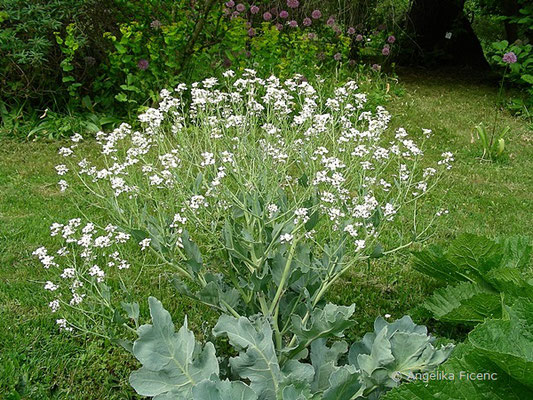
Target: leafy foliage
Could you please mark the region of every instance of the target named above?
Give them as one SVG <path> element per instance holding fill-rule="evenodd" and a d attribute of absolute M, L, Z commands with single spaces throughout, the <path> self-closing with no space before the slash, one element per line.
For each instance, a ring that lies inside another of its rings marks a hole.
<path fill-rule="evenodd" d="M 494 241 L 487 238 L 465 233 L 453 241 L 446 252 L 436 245 L 415 254 L 415 268 L 428 275 L 452 285 L 438 290 L 426 301 L 425 306 L 440 321 L 471 324 L 481 322 L 488 317 L 502 317 L 502 297 L 509 301 L 517 297 L 533 297 L 533 287 L 528 280 L 529 274 L 525 271 L 532 249 L 529 239 L 525 237 L 516 237 Z"/>
<path fill-rule="evenodd" d="M 379 317 L 375 323 L 375 332 L 366 335 L 362 342 L 353 344 L 345 362 L 339 361 L 349 349 L 345 341 L 333 342 L 329 348 L 326 342 L 326 335 L 317 327 L 316 339 L 309 340 L 310 354 L 305 351 L 292 358 L 277 358 L 270 321 L 262 317 L 251 318 L 222 315 L 213 330 L 213 335 L 226 337 L 231 345 L 238 351 L 238 355 L 229 359 L 232 374 L 242 380 L 221 380 L 220 371 L 213 344 L 209 342 L 203 347 L 195 341 L 193 333 L 187 329 L 187 321 L 176 334 L 170 315 L 158 300 L 150 296 L 149 303 L 153 324 L 141 326 L 138 330 L 139 337 L 133 345 L 133 353 L 143 366 L 131 374 L 130 383 L 139 394 L 153 397 L 158 400 L 169 399 L 227 399 L 240 398 L 252 400 L 259 399 L 304 399 L 319 398 L 337 400 L 364 398 L 371 393 L 374 398 L 389 389 L 398 385 L 402 377 L 421 371 L 430 371 L 445 360 L 453 349 L 452 344 L 438 349 L 433 346 L 434 338 L 428 335 L 425 327 L 415 325 L 408 316 L 390 324 Z"/>
<path fill-rule="evenodd" d="M 405 400 L 433 398 L 447 398 L 452 399 L 465 398 L 477 400 L 486 398 L 519 400 L 529 398 L 533 395 L 533 383 L 531 379 L 533 375 L 533 330 L 533 301 L 522 298 L 509 307 L 505 307 L 507 313 L 500 319 L 490 319 L 479 325 L 469 334 L 467 343 L 458 345 L 450 359 L 439 367 L 435 376 L 419 376 L 414 382 L 398 387 L 384 397 L 388 400 Z M 474 376 L 467 377 L 470 372 Z"/>

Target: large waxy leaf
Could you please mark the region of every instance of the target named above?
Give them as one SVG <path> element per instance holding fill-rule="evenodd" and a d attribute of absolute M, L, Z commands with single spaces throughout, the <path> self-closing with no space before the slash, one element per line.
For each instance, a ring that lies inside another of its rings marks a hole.
<path fill-rule="evenodd" d="M 533 389 L 533 301 L 526 299 L 519 299 L 510 307 L 505 307 L 509 318 L 498 320 L 489 320 L 475 328 L 469 335 L 469 340 L 472 345 L 512 377 Z"/>
<path fill-rule="evenodd" d="M 176 397 L 189 395 L 194 385 L 205 379 L 209 379 L 213 375 L 218 376 L 219 368 L 213 344 L 208 342 L 202 351 L 201 345 L 197 343 L 192 332 L 188 330 L 186 321 L 176 334 L 171 316 L 157 299 L 149 297 L 150 312 L 152 317 L 152 325 L 142 325 L 138 330 L 139 337 L 133 345 L 133 354 L 143 365 L 141 369 L 133 372 L 130 376 L 130 383 L 137 393 L 146 396 L 158 396 L 162 398 L 168 394 Z"/>
<path fill-rule="evenodd" d="M 315 391 L 324 391 L 330 386 L 329 381 L 330 375 L 339 368 L 337 364 L 340 357 L 347 352 L 348 348 L 347 343 L 343 341 L 335 342 L 329 348 L 326 344 L 326 339 L 321 338 L 312 342 L 311 349 L 310 359 L 315 372 L 311 388 Z"/>
<path fill-rule="evenodd" d="M 467 282 L 463 282 L 455 286 L 449 286 L 438 290 L 424 303 L 424 307 L 431 311 L 436 319 L 446 322 L 463 323 L 477 323 L 482 322 L 489 317 L 497 317 L 501 316 L 501 301 L 500 294 L 486 289 L 475 283 Z"/>
<path fill-rule="evenodd" d="M 323 393 L 323 400 L 349 400 L 363 394 L 362 384 L 360 380 L 360 373 L 353 365 L 346 365 L 341 367 L 340 367 L 330 375 L 329 382 L 329 388 Z"/>
<path fill-rule="evenodd" d="M 239 355 L 230 359 L 230 364 L 234 372 L 242 378 L 250 380 L 250 386 L 258 395 L 260 399 L 265 399 L 276 398 L 276 394 L 281 380 L 281 373 L 272 339 L 272 330 L 268 321 L 264 320 L 257 320 L 254 325 L 249 319 L 244 317 L 236 318 L 225 315 L 222 315 L 219 319 L 213 330 L 215 336 L 227 335 L 230 344 L 240 350 Z"/>
<path fill-rule="evenodd" d="M 382 397 L 383 400 L 427 400 L 431 399 L 448 400 L 522 400 L 532 398 L 533 392 L 528 388 L 510 377 L 487 358 L 481 354 L 470 344 L 459 344 L 453 354 L 447 362 L 441 365 L 433 375 L 419 375 L 416 380 L 409 383 L 405 383 L 395 388 Z M 482 379 L 468 379 L 465 373 L 484 374 Z"/>
<path fill-rule="evenodd" d="M 434 339 L 428 335 L 425 327 L 414 324 L 410 317 L 406 316 L 392 323 L 387 323 L 382 317 L 376 320 L 374 326 L 375 332 L 366 334 L 361 342 L 354 343 L 350 349 L 348 360 L 355 367 L 361 370 L 361 379 L 365 386 L 365 393 L 372 393 L 376 395 L 397 386 L 401 378 L 410 376 L 414 373 L 422 371 L 430 371 L 447 359 L 453 348 L 453 344 L 436 349 L 433 345 Z"/>
<path fill-rule="evenodd" d="M 351 323 L 349 319 L 352 315 L 355 309 L 355 304 L 348 307 L 344 306 L 339 306 L 329 303 L 322 309 L 314 309 L 307 323 L 304 323 L 301 317 L 297 315 L 291 316 L 292 324 L 292 329 L 299 341 L 299 345 L 290 354 L 295 354 L 305 348 L 315 340 L 320 338 L 335 337 L 341 337 L 343 332 Z"/>
<path fill-rule="evenodd" d="M 239 381 L 235 381 L 231 382 L 227 380 L 223 381 L 209 380 L 204 380 L 194 387 L 192 391 L 192 399 L 197 400 L 257 400 L 258 398 L 254 391 L 250 387 Z"/>

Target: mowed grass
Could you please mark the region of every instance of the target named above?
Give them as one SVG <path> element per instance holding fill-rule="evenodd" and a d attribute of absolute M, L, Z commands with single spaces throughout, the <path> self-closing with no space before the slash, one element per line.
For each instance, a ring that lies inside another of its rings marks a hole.
<path fill-rule="evenodd" d="M 0 147 L 0 333 L 0 399 L 121 399 L 136 398 L 127 381 L 129 372 L 138 366 L 133 358 L 121 348 L 103 340 L 90 337 L 60 335 L 47 305 L 49 298 L 43 290 L 42 266 L 30 255 L 40 245 L 54 245 L 48 228 L 51 223 L 77 217 L 79 212 L 71 197 L 59 193 L 56 185 L 57 177 L 53 168 L 58 162 L 57 152 L 62 143 L 26 143 L 4 140 Z M 445 184 L 437 189 L 424 205 L 429 209 L 440 206 L 449 209 L 449 214 L 437 222 L 430 241 L 445 241 L 465 231 L 492 236 L 524 234 L 533 236 L 531 212 L 533 208 L 533 134 L 524 122 L 505 113 L 501 114 L 499 124 L 511 126 L 505 158 L 497 163 L 480 162 L 481 151 L 477 143 L 472 143 L 473 127 L 478 122 L 493 123 L 497 89 L 472 77 L 460 77 L 453 75 L 429 76 L 411 71 L 400 75 L 400 83 L 406 88 L 405 95 L 394 99 L 387 107 L 393 115 L 392 124 L 414 132 L 423 128 L 431 128 L 435 132 L 426 156 L 436 160 L 442 152 L 449 150 L 456 154 L 456 164 Z M 435 287 L 435 283 L 411 269 L 408 251 L 393 257 L 376 260 L 352 272 L 336 285 L 328 300 L 343 304 L 355 303 L 357 307 L 353 326 L 348 333 L 349 339 L 354 339 L 370 329 L 376 316 L 389 313 L 394 319 L 412 311 L 420 322 L 429 322 L 424 314 L 414 310 Z M 199 332 L 206 316 L 210 322 L 214 317 L 206 309 L 176 295 L 165 282 L 148 273 L 142 280 L 147 294 L 157 294 L 172 311 L 175 321 L 181 321 L 184 314 L 188 314 L 193 327 Z M 89 208 L 83 211 L 90 217 L 98 218 L 100 213 Z M 445 328 L 429 325 L 441 334 L 447 334 Z"/>

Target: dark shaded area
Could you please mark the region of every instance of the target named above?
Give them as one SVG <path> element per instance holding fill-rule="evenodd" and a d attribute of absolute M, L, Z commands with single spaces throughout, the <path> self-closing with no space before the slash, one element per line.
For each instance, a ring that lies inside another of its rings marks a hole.
<path fill-rule="evenodd" d="M 430 66 L 448 66 L 469 67 L 480 70 L 488 70 L 489 66 L 484 56 L 481 45 L 471 26 L 470 22 L 463 11 L 465 0 L 414 0 L 407 16 L 407 32 L 412 39 L 400 60 L 400 64 L 409 65 L 416 64 Z"/>

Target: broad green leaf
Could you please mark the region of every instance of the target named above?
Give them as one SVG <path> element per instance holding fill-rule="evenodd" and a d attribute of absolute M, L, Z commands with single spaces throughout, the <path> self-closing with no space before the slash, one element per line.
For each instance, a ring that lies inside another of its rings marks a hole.
<path fill-rule="evenodd" d="M 360 377 L 360 373 L 353 365 L 346 365 L 341 367 L 340 367 L 330 375 L 329 382 L 329 388 L 323 393 L 323 400 L 349 400 L 363 394 L 363 389 L 362 384 L 359 379 Z"/>
<path fill-rule="evenodd" d="M 417 372 L 431 371 L 446 360 L 453 349 L 453 345 L 448 345 L 437 349 L 433 346 L 434 338 L 428 335 L 425 327 L 414 324 L 410 317 L 406 316 L 389 324 L 382 317 L 376 320 L 374 326 L 374 332 L 366 334 L 361 342 L 354 343 L 350 349 L 348 360 L 350 364 L 361 370 L 361 380 L 364 384 L 365 394 L 372 393 L 376 396 L 398 385 L 400 378 L 410 376 Z"/>
<path fill-rule="evenodd" d="M 458 267 L 449 261 L 440 247 L 433 245 L 422 251 L 412 253 L 415 257 L 414 264 L 414 268 L 423 273 L 431 277 L 447 283 L 451 283 L 464 281 L 465 279 L 460 273 Z"/>
<path fill-rule="evenodd" d="M 226 315 L 222 315 L 213 329 L 214 336 L 227 335 L 230 344 L 239 350 L 239 356 L 230 358 L 230 364 L 234 372 L 242 378 L 247 379 L 251 382 L 250 387 L 256 392 L 260 399 L 265 399 L 276 398 L 281 378 L 281 373 L 272 339 L 272 330 L 268 321 L 262 320 L 257 320 L 254 324 L 248 319 L 244 317 L 236 318 Z"/>
<path fill-rule="evenodd" d="M 194 387 L 192 391 L 192 400 L 257 400 L 258 398 L 255 392 L 247 385 L 239 381 L 233 381 L 233 382 L 226 380 L 222 381 L 204 380 Z"/>
<path fill-rule="evenodd" d="M 213 375 L 218 376 L 219 368 L 213 344 L 208 341 L 203 350 L 196 341 L 192 332 L 187 329 L 187 320 L 176 334 L 170 314 L 157 299 L 150 297 L 149 303 L 152 325 L 142 325 L 138 330 L 139 337 L 133 345 L 133 354 L 143 365 L 141 369 L 134 372 L 130 375 L 130 383 L 137 393 L 146 396 L 154 396 L 163 395 L 168 392 L 176 396 L 189 395 L 194 385 L 205 379 L 209 379 Z"/>
<path fill-rule="evenodd" d="M 299 352 L 311 344 L 315 340 L 320 338 L 337 337 L 342 337 L 345 329 L 352 324 L 349 319 L 353 314 L 356 306 L 352 304 L 350 307 L 336 305 L 329 303 L 322 309 L 314 309 L 308 321 L 304 323 L 301 317 L 297 315 L 292 315 L 291 319 L 292 325 L 292 332 L 298 337 L 299 345 L 289 354 L 294 354 Z"/>
<path fill-rule="evenodd" d="M 343 341 L 335 342 L 329 348 L 326 344 L 326 339 L 322 338 L 316 340 L 311 343 L 310 359 L 315 372 L 311 387 L 314 392 L 326 390 L 329 386 L 329 379 L 332 373 L 336 371 L 339 367 L 337 365 L 339 358 L 348 351 L 347 343 Z"/>
<path fill-rule="evenodd" d="M 489 320 L 475 328 L 469 335 L 469 342 L 477 349 L 511 376 L 533 390 L 533 301 L 526 299 L 520 299 L 510 307 L 505 307 L 509 318 L 498 320 Z"/>
<path fill-rule="evenodd" d="M 424 307 L 433 313 L 434 317 L 439 320 L 445 322 L 464 323 L 469 324 L 482 322 L 488 317 L 497 317 L 501 316 L 501 299 L 499 293 L 495 292 L 489 291 L 477 284 L 469 282 L 463 282 L 455 286 L 448 286 L 438 290 L 424 303 Z"/>
<path fill-rule="evenodd" d="M 389 392 L 381 399 L 386 400 L 427 400 L 431 399 L 448 400 L 522 400 L 531 398 L 533 393 L 530 389 L 510 377 L 502 370 L 481 354 L 470 344 L 459 344 L 450 359 L 436 370 L 434 375 L 417 375 L 412 382 L 402 384 Z M 485 374 L 483 379 L 468 379 L 465 373 Z"/>
<path fill-rule="evenodd" d="M 501 265 L 507 267 L 514 267 L 520 269 L 524 269 L 529 263 L 533 248 L 531 239 L 526 236 L 514 236 L 497 241 L 503 245 L 503 256 Z"/>

